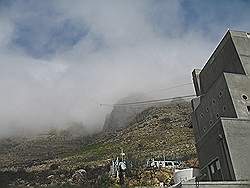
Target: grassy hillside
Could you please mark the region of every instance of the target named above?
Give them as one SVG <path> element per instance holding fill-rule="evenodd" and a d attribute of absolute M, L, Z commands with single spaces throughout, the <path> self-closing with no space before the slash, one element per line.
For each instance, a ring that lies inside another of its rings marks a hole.
<path fill-rule="evenodd" d="M 55 132 L 48 135 L 33 138 L 16 140 L 12 138 L 8 141 L 4 140 L 0 143 L 0 148 L 4 148 L 0 155 L 1 162 L 0 163 L 1 171 L 10 172 L 17 172 L 21 169 L 25 172 L 27 177 L 25 181 L 32 182 L 36 182 L 49 184 L 52 182 L 46 178 L 52 174 L 57 177 L 55 182 L 68 182 L 75 171 L 79 169 L 86 169 L 89 182 L 96 183 L 97 179 L 108 172 L 110 161 L 120 154 L 121 147 L 126 154 L 126 158 L 136 163 L 141 164 L 145 163 L 147 158 L 156 158 L 164 155 L 169 159 L 180 159 L 187 160 L 195 157 L 196 154 L 192 130 L 190 127 L 190 104 L 186 102 L 178 104 L 170 104 L 159 107 L 151 107 L 136 115 L 135 118 L 131 119 L 128 127 L 112 132 L 104 132 L 88 137 L 72 137 L 64 132 Z M 15 182 L 17 178 L 24 178 L 15 176 L 10 181 Z M 140 185 L 140 180 L 130 180 L 138 183 Z M 134 176 L 140 179 L 135 173 Z"/>

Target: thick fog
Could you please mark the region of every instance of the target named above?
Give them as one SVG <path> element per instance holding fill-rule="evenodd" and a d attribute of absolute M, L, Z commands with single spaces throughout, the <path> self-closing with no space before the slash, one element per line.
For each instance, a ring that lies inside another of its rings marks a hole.
<path fill-rule="evenodd" d="M 39 1 L 25 0 L 18 0 L 14 1 L 2 0 L 0 4 L 0 136 L 21 132 L 31 132 L 45 130 L 52 127 L 64 127 L 74 122 L 80 122 L 91 131 L 100 130 L 103 125 L 105 116 L 113 108 L 100 106 L 101 103 L 112 104 L 132 93 L 144 93 L 150 98 L 162 98 L 193 94 L 192 84 L 173 91 L 167 91 L 163 89 L 176 85 L 191 82 L 191 71 L 195 68 L 201 68 L 204 64 L 228 28 L 236 30 L 250 30 L 249 16 L 250 12 L 246 1 L 204 1 L 185 1 L 113 0 L 103 1 L 91 0 L 87 1 L 67 0 L 54 1 L 48 0 Z"/>

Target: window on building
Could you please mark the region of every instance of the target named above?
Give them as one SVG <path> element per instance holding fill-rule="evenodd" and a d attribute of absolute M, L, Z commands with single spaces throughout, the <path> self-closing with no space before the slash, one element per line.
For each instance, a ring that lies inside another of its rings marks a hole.
<path fill-rule="evenodd" d="M 173 166 L 172 162 L 166 162 L 166 166 Z"/>
<path fill-rule="evenodd" d="M 242 99 L 247 100 L 248 98 L 248 96 L 244 94 L 242 95 Z"/>
<path fill-rule="evenodd" d="M 212 165 L 210 165 L 210 169 L 212 175 L 213 174 L 215 173 L 214 166 Z"/>
<path fill-rule="evenodd" d="M 247 109 L 249 113 L 250 111 L 250 106 L 247 106 Z"/>
<path fill-rule="evenodd" d="M 178 162 L 174 162 L 174 165 L 177 166 L 180 164 Z"/>
<path fill-rule="evenodd" d="M 246 33 L 247 38 L 250 38 L 250 33 Z"/>
<path fill-rule="evenodd" d="M 212 162 L 209 166 L 210 177 L 212 181 L 221 181 L 222 179 L 221 167 L 220 162 L 217 158 L 216 160 Z"/>
<path fill-rule="evenodd" d="M 223 94 L 221 90 L 219 93 L 219 98 L 221 98 Z"/>
<path fill-rule="evenodd" d="M 212 103 L 215 104 L 216 102 L 215 98 L 214 100 L 213 98 Z"/>
<path fill-rule="evenodd" d="M 216 169 L 218 170 L 222 169 L 221 168 L 219 160 L 216 160 Z"/>
<path fill-rule="evenodd" d="M 221 116 L 217 113 L 216 116 L 218 118 Z"/>

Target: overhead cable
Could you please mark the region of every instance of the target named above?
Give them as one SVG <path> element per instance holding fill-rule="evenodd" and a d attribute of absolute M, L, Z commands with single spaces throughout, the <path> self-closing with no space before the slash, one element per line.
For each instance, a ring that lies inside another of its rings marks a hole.
<path fill-rule="evenodd" d="M 109 104 L 99 104 L 102 106 L 119 106 L 134 105 L 142 104 L 155 103 L 160 103 L 165 101 L 174 100 L 179 100 L 191 98 L 197 96 L 193 94 L 190 95 L 182 96 L 167 98 L 166 98 L 151 100 L 140 101 L 132 102 L 125 103 Z"/>
<path fill-rule="evenodd" d="M 181 84 L 173 86 L 166 88 L 156 90 L 152 90 L 144 93 L 149 93 L 162 91 L 166 91 L 177 88 L 189 85 L 193 85 L 193 83 L 192 82 L 188 82 L 188 83 Z"/>

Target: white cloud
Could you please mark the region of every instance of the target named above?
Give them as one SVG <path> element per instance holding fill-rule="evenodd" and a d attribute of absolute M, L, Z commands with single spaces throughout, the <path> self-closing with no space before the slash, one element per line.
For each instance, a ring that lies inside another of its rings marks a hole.
<path fill-rule="evenodd" d="M 9 20 L 4 18 L 3 16 L 2 18 L 0 13 L 0 49 L 7 45 L 8 44 L 14 29 L 13 25 Z"/>
<path fill-rule="evenodd" d="M 0 102 L 0 118 L 1 130 L 7 132 L 14 127 L 21 128 L 23 127 L 38 130 L 53 126 L 65 126 L 68 122 L 80 121 L 90 128 L 95 129 L 101 128 L 105 115 L 112 109 L 100 108 L 99 103 L 113 103 L 131 93 L 149 91 L 165 88 L 177 84 L 191 81 L 191 72 L 193 68 L 198 68 L 203 65 L 218 41 L 212 41 L 210 37 L 196 29 L 185 29 L 183 16 L 180 1 L 165 1 L 160 5 L 154 5 L 155 1 L 77 1 L 48 1 L 49 6 L 42 6 L 40 12 L 44 12 L 43 8 L 51 7 L 56 13 L 55 20 L 47 18 L 41 23 L 41 27 L 45 27 L 54 28 L 65 20 L 74 20 L 89 31 L 76 45 L 57 51 L 49 58 L 35 59 L 17 46 L 9 45 L 15 34 L 15 28 L 17 23 L 22 25 L 23 19 L 26 23 L 34 13 L 25 12 L 25 20 L 20 12 L 22 4 L 10 7 L 11 11 L 0 19 L 0 89 L 1 93 Z M 153 93 L 151 97 L 169 97 L 175 95 L 184 95 L 192 92 L 192 86 L 172 93 Z M 46 32 L 32 43 L 33 47 L 41 46 L 40 41 L 42 36 L 42 41 L 50 41 L 50 32 Z M 49 31 L 49 28 L 28 28 L 34 29 L 38 32 Z M 31 10 L 32 6 L 26 5 L 25 11 Z M 224 31 L 218 31 L 221 35 Z M 36 35 L 31 37 L 36 39 Z M 31 21 L 39 21 L 40 19 Z"/>

